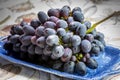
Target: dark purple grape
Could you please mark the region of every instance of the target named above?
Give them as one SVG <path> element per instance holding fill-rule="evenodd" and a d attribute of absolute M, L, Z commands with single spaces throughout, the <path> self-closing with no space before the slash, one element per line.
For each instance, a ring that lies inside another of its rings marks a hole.
<path fill-rule="evenodd" d="M 55 61 L 52 67 L 52 68 L 57 70 L 61 70 L 63 63 L 60 61 Z"/>
<path fill-rule="evenodd" d="M 50 28 L 46 28 L 44 31 L 44 36 L 55 35 L 56 33 L 56 31 L 55 30 Z"/>
<path fill-rule="evenodd" d="M 86 74 L 87 70 L 86 65 L 85 66 L 84 62 L 77 62 L 75 66 L 75 72 L 81 75 L 82 76 L 84 76 Z"/>
<path fill-rule="evenodd" d="M 32 36 L 31 39 L 31 43 L 35 45 L 36 44 L 37 36 Z"/>
<path fill-rule="evenodd" d="M 38 17 L 41 23 L 44 24 L 45 20 L 46 22 L 48 18 L 47 14 L 42 11 L 41 10 L 38 14 Z"/>
<path fill-rule="evenodd" d="M 28 23 L 24 21 L 23 20 L 20 24 L 21 27 L 22 25 L 22 27 L 26 25 L 28 25 Z"/>
<path fill-rule="evenodd" d="M 21 51 L 27 53 L 28 49 L 28 46 L 22 45 L 21 44 L 20 49 Z"/>
<path fill-rule="evenodd" d="M 77 26 L 76 33 L 77 34 L 82 38 L 86 35 L 86 30 L 87 32 L 86 26 L 84 24 L 80 24 L 78 28 Z"/>
<path fill-rule="evenodd" d="M 62 37 L 66 35 L 66 33 L 65 29 L 61 28 L 58 28 L 57 30 L 57 34 L 58 36 L 62 36 Z"/>
<path fill-rule="evenodd" d="M 57 28 L 67 28 L 68 26 L 67 22 L 64 20 L 58 20 L 56 23 Z"/>
<path fill-rule="evenodd" d="M 13 51 L 18 52 L 20 52 L 20 49 L 21 43 L 15 43 L 17 44 L 13 44 Z"/>
<path fill-rule="evenodd" d="M 44 48 L 46 43 L 45 40 L 46 42 L 45 36 L 43 36 L 39 37 L 36 41 L 36 45 L 42 48 Z"/>
<path fill-rule="evenodd" d="M 79 53 L 80 51 L 80 46 L 76 46 L 72 47 L 73 54 Z"/>
<path fill-rule="evenodd" d="M 87 40 L 82 40 L 81 44 L 81 48 L 84 53 L 86 53 L 90 52 L 91 48 L 91 43 Z"/>
<path fill-rule="evenodd" d="M 71 73 L 73 73 L 74 72 L 75 64 L 73 61 L 70 61 L 64 64 L 64 72 Z"/>
<path fill-rule="evenodd" d="M 79 12 L 80 11 L 76 11 L 73 13 L 73 17 L 75 21 L 83 22 L 84 21 L 84 17 L 83 13 Z"/>
<path fill-rule="evenodd" d="M 23 45 L 27 46 L 31 44 L 31 37 L 33 36 L 29 36 L 23 35 L 20 40 L 22 44 Z"/>
<path fill-rule="evenodd" d="M 92 48 L 90 52 L 91 55 L 95 54 L 97 56 L 100 51 L 100 49 L 98 45 L 93 43 L 92 44 Z"/>
<path fill-rule="evenodd" d="M 86 34 L 85 37 L 85 39 L 89 40 L 91 42 L 95 41 L 94 40 L 94 36 L 91 34 Z"/>
<path fill-rule="evenodd" d="M 11 30 L 15 33 L 14 34 L 22 35 L 23 33 L 23 28 L 21 26 L 17 25 L 13 26 Z"/>
<path fill-rule="evenodd" d="M 48 18 L 48 21 L 51 21 L 55 23 L 60 19 L 54 16 L 52 16 Z"/>
<path fill-rule="evenodd" d="M 20 35 L 14 34 L 16 35 L 12 35 L 9 40 L 10 40 L 10 42 L 14 44 L 19 42 L 19 39 Z"/>
<path fill-rule="evenodd" d="M 33 45 L 31 44 L 28 48 L 28 53 L 32 55 L 36 54 L 35 53 L 35 45 Z"/>
<path fill-rule="evenodd" d="M 31 26 L 35 29 L 42 24 L 41 23 L 39 20 L 35 19 L 33 19 L 30 23 Z"/>
<path fill-rule="evenodd" d="M 26 26 L 23 26 L 23 30 L 24 34 L 29 35 L 34 35 L 35 34 L 35 30 L 32 26 L 28 25 L 24 25 Z"/>
<path fill-rule="evenodd" d="M 89 58 L 88 60 L 87 58 L 86 65 L 86 66 L 92 69 L 96 69 L 98 66 L 98 64 L 95 59 L 91 58 Z"/>
<path fill-rule="evenodd" d="M 40 46 L 35 46 L 35 54 L 42 55 L 43 53 L 43 48 L 39 47 Z"/>
<path fill-rule="evenodd" d="M 102 41 L 104 38 L 104 34 L 99 32 L 97 32 L 95 38 L 96 39 L 100 41 Z"/>
<path fill-rule="evenodd" d="M 86 62 L 87 58 L 86 60 L 86 57 L 83 57 L 82 60 L 82 62 Z"/>
<path fill-rule="evenodd" d="M 9 41 L 5 42 L 5 44 L 3 46 L 4 49 L 8 51 L 11 51 L 13 48 L 13 44 Z"/>
<path fill-rule="evenodd" d="M 70 60 L 74 62 L 77 60 L 76 56 L 73 55 Z"/>
<path fill-rule="evenodd" d="M 50 9 L 49 9 L 47 13 L 49 17 L 52 16 L 54 16 L 58 18 L 60 17 L 60 11 L 58 9 L 54 9 L 52 8 Z"/>
<path fill-rule="evenodd" d="M 85 21 L 84 24 L 84 26 L 85 24 L 88 30 L 91 26 L 91 22 L 90 21 Z"/>
<path fill-rule="evenodd" d="M 86 59 L 90 58 L 91 57 L 89 53 L 87 53 L 83 56 L 87 58 Z"/>
<path fill-rule="evenodd" d="M 74 13 L 76 11 L 82 12 L 81 8 L 79 7 L 75 7 L 74 9 L 73 7 L 72 13 Z"/>
<path fill-rule="evenodd" d="M 80 25 L 81 27 L 81 23 L 76 21 L 74 21 L 69 24 L 69 28 L 71 31 L 75 31 Z"/>
<path fill-rule="evenodd" d="M 71 10 L 70 6 L 66 5 L 62 7 L 65 8 L 69 10 L 70 11 Z"/>
<path fill-rule="evenodd" d="M 64 62 L 68 62 L 71 58 L 72 54 L 72 50 L 69 48 L 65 48 L 64 51 L 64 53 L 62 57 L 61 56 L 61 61 Z"/>
<path fill-rule="evenodd" d="M 39 37 L 44 35 L 44 31 L 45 27 L 43 26 L 38 26 L 40 27 L 36 28 L 35 33 L 38 37 L 39 35 Z"/>
<path fill-rule="evenodd" d="M 43 54 L 47 56 L 49 56 L 53 53 L 52 52 L 53 47 L 46 45 L 43 51 Z"/>
<path fill-rule="evenodd" d="M 100 50 L 100 51 L 104 51 L 105 45 L 104 47 L 103 43 L 98 40 L 95 40 L 92 42 L 99 46 Z"/>
<path fill-rule="evenodd" d="M 54 29 L 56 26 L 56 24 L 54 22 L 50 21 L 46 21 L 44 24 L 45 28 L 50 28 Z"/>
<path fill-rule="evenodd" d="M 69 16 L 70 9 L 67 7 L 63 7 L 60 11 L 60 17 L 64 19 L 67 19 Z"/>
<path fill-rule="evenodd" d="M 71 15 L 69 18 L 68 16 L 67 23 L 69 24 L 74 21 L 73 17 Z"/>

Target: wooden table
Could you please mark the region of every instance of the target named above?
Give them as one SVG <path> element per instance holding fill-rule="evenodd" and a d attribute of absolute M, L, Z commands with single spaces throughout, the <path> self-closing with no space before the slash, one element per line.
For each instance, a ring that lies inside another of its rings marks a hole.
<path fill-rule="evenodd" d="M 32 18 L 36 18 L 36 13 L 41 10 L 46 11 L 51 7 L 61 7 L 64 5 L 69 5 L 73 8 L 74 6 L 78 6 L 82 7 L 86 19 L 91 21 L 93 23 L 98 21 L 107 16 L 113 12 L 117 10 L 119 10 L 120 12 L 120 1 L 118 0 L 111 0 L 105 1 L 95 4 L 88 0 L 35 0 L 37 1 L 29 0 L 30 1 L 24 0 L 17 1 L 15 0 L 11 1 L 9 0 L 1 0 L 0 3 L 0 21 L 1 21 L 8 16 L 12 16 L 10 18 L 1 24 L 0 25 L 0 30 L 1 28 L 0 35 L 1 36 L 3 36 L 8 34 L 9 28 L 5 28 L 6 25 L 19 23 L 21 20 L 23 18 L 28 21 Z M 0 59 L 0 80 L 71 80 L 57 76 L 40 71 L 35 70 L 27 67 L 15 64 L 12 63 L 1 58 Z M 118 19 L 116 23 L 115 19 L 117 18 L 112 18 L 98 26 L 97 29 L 99 31 L 105 34 L 105 41 L 109 44 L 115 47 L 120 48 L 120 16 L 117 16 Z M 105 80 L 120 80 L 120 74 L 116 74 L 108 77 L 108 76 L 103 79 Z M 15 1 L 17 2 L 15 4 L 14 1 Z M 7 5 L 8 4 L 10 5 Z"/>

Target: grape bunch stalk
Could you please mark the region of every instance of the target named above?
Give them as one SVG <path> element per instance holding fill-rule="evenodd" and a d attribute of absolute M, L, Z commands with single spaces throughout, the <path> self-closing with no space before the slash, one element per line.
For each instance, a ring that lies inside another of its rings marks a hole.
<path fill-rule="evenodd" d="M 77 73 L 82 76 L 83 76 L 87 74 L 87 70 L 88 68 L 92 69 L 96 69 L 98 66 L 98 64 L 96 60 L 91 57 L 95 56 L 99 56 L 100 52 L 103 52 L 105 47 L 104 35 L 101 33 L 96 31 L 95 27 L 92 27 L 90 21 L 85 21 L 84 18 L 85 18 L 80 7 L 76 7 L 72 9 L 68 6 L 66 5 L 61 8 L 52 8 L 48 10 L 47 15 L 44 11 L 39 11 L 37 15 L 39 19 L 34 19 L 29 23 L 23 21 L 19 24 L 17 25 L 13 25 L 10 31 L 10 35 L 8 36 L 6 41 L 4 45 L 4 49 L 7 50 L 9 56 L 14 56 L 14 58 L 17 54 L 19 59 L 31 62 L 40 65 L 58 70 L 69 73 Z"/>

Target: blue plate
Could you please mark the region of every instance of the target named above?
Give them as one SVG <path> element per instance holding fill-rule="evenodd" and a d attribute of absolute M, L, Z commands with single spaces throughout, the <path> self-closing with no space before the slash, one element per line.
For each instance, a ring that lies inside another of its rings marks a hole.
<path fill-rule="evenodd" d="M 99 65 L 97 69 L 94 70 L 92 69 L 87 68 L 87 74 L 85 76 L 81 76 L 77 74 L 71 74 L 63 72 L 58 71 L 56 70 L 52 70 L 54 69 L 44 67 L 39 65 L 37 65 L 27 62 L 17 59 L 14 58 L 6 55 L 6 52 L 3 48 L 3 46 L 4 42 L 0 42 L 0 56 L 5 59 L 11 62 L 22 65 L 32 68 L 42 71 L 52 74 L 53 74 L 63 77 L 74 79 L 78 80 L 83 79 L 81 80 L 96 79 L 94 80 L 98 79 L 96 80 L 100 79 L 98 80 L 105 78 L 103 77 L 118 73 L 120 72 L 120 70 L 116 67 L 120 66 L 120 51 L 119 49 L 108 46 L 105 47 L 105 51 L 101 53 L 100 54 L 98 57 L 92 57 L 95 58 L 97 60 L 98 64 Z"/>

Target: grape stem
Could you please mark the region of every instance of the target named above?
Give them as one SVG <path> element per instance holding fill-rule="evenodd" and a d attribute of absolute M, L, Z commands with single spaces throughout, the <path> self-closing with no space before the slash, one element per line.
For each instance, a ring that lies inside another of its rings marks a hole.
<path fill-rule="evenodd" d="M 119 15 L 120 13 L 120 11 L 116 11 L 114 12 L 110 15 L 109 16 L 104 18 L 104 19 L 101 20 L 92 25 L 92 27 L 86 31 L 87 34 L 93 31 L 98 25 L 107 20 L 115 15 Z"/>

